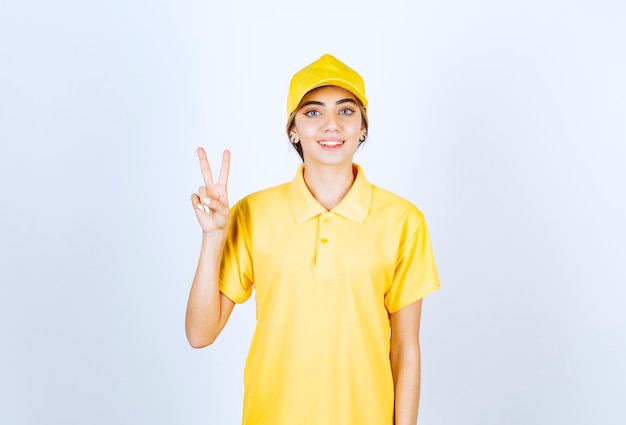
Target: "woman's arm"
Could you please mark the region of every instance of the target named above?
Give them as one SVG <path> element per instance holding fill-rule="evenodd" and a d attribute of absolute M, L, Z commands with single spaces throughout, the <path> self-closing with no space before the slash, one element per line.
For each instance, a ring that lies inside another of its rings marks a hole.
<path fill-rule="evenodd" d="M 223 156 L 219 179 L 217 183 L 213 182 L 211 171 L 204 149 L 198 148 L 198 155 L 205 184 L 198 190 L 198 194 L 192 194 L 191 201 L 197 218 L 203 232 L 201 251 L 191 289 L 187 306 L 185 329 L 189 343 L 195 348 L 203 347 L 213 343 L 225 325 L 234 306 L 234 302 L 219 292 L 219 275 L 222 256 L 230 222 L 230 214 L 227 193 L 227 186 L 230 158 L 230 153 L 226 150 Z"/>
<path fill-rule="evenodd" d="M 213 343 L 224 327 L 234 307 L 235 303 L 219 291 L 219 271 L 224 242 L 222 238 L 218 236 L 214 239 L 203 235 L 202 245 L 200 257 L 190 292 L 187 307 L 185 329 L 188 341 L 193 348 L 201 348 Z"/>
<path fill-rule="evenodd" d="M 395 410 L 394 414 L 395 420 L 395 425 L 415 425 L 417 421 L 420 389 L 420 356 L 419 333 L 422 299 L 405 307 L 391 315 L 391 346 L 390 357 L 395 389 Z"/>

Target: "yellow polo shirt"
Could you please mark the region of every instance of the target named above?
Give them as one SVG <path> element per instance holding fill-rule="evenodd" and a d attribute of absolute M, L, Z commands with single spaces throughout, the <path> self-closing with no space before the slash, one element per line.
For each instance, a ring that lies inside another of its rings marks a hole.
<path fill-rule="evenodd" d="M 237 303 L 246 302 L 255 288 L 257 324 L 245 368 L 243 425 L 389 425 L 393 425 L 394 393 L 389 355 L 390 343 L 390 326 L 389 315 L 438 289 L 439 283 L 426 224 L 422 213 L 410 202 L 369 183 L 356 163 L 357 176 L 351 189 L 338 206 L 329 212 L 315 200 L 304 182 L 302 165 L 293 181 L 249 195 L 232 207 L 232 223 L 224 254 L 220 282 L 220 291 Z"/>

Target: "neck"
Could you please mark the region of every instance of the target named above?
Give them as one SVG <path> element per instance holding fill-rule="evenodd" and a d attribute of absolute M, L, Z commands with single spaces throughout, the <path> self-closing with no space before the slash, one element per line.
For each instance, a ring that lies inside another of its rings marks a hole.
<path fill-rule="evenodd" d="M 304 179 L 307 186 L 316 200 L 328 210 L 331 210 L 341 202 L 352 186 L 355 179 L 355 174 L 351 163 L 348 167 L 324 166 L 316 165 L 314 166 L 305 164 L 304 173 Z"/>

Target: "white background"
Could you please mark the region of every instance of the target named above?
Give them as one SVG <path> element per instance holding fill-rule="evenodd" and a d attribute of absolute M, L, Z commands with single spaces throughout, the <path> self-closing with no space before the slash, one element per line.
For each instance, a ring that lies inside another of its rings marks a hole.
<path fill-rule="evenodd" d="M 370 102 L 370 139 L 356 158 L 372 182 L 406 197 L 421 208 L 428 219 L 443 288 L 425 300 L 422 324 L 423 380 L 420 425 L 623 424 L 626 417 L 626 288 L 626 3 L 617 0 L 435 1 L 280 1 L 4 0 L 0 7 L 0 424 L 239 424 L 243 366 L 254 322 L 254 302 L 238 306 L 218 342 L 202 351 L 189 348 L 184 335 L 185 304 L 199 249 L 200 234 L 188 197 L 202 183 L 194 148 L 204 144 L 217 169 L 221 150 L 230 148 L 233 154 L 230 187 L 231 203 L 253 191 L 291 179 L 300 162 L 284 134 L 286 92 L 291 74 L 328 51 L 364 75 Z"/>

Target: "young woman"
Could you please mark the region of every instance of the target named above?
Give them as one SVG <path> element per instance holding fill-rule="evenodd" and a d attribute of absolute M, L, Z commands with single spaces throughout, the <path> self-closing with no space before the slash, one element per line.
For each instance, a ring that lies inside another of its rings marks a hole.
<path fill-rule="evenodd" d="M 352 161 L 356 150 L 368 135 L 367 106 L 364 83 L 359 74 L 332 56 L 325 55 L 293 75 L 288 96 L 287 134 L 303 161 L 293 181 L 249 195 L 229 209 L 227 193 L 230 153 L 225 150 L 218 180 L 214 182 L 204 149 L 197 149 L 205 185 L 190 198 L 203 233 L 201 252 L 187 307 L 186 334 L 192 347 L 203 347 L 212 343 L 226 324 L 235 304 L 248 300 L 254 287 L 257 309 L 257 324 L 245 368 L 243 425 L 351 425 L 415 425 L 417 418 L 420 384 L 420 357 L 419 332 L 422 298 L 440 287 L 423 214 L 411 203 L 368 182 L 362 169 Z"/>

